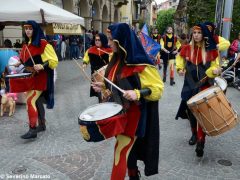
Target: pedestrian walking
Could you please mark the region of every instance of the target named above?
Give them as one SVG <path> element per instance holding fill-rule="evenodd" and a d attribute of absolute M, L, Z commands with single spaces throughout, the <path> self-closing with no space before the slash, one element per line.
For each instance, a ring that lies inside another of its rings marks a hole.
<path fill-rule="evenodd" d="M 66 52 L 67 46 L 65 37 L 63 36 L 61 44 L 61 54 L 62 60 L 65 60 L 66 58 Z"/>

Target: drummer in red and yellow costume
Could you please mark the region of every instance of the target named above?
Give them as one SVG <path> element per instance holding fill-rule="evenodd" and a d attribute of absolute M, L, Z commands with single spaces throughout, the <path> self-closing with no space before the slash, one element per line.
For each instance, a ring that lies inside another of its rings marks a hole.
<path fill-rule="evenodd" d="M 36 101 L 40 96 L 44 96 L 46 100 L 47 104 L 47 108 L 51 109 L 54 105 L 54 85 L 53 80 L 54 74 L 53 70 L 58 64 L 58 59 L 55 52 L 53 48 L 45 39 L 43 32 L 38 23 L 34 21 L 28 21 L 24 24 L 25 34 L 25 40 L 26 44 L 24 45 L 20 54 L 20 59 L 21 63 L 25 65 L 25 72 L 32 72 L 33 76 L 29 78 L 24 79 L 25 82 L 23 86 L 22 79 L 10 79 L 10 88 L 11 92 L 27 92 L 26 96 L 27 110 L 29 121 L 29 131 L 25 134 L 20 137 L 24 139 L 37 138 L 37 133 L 36 129 L 38 118 L 38 110 L 36 106 Z"/>
<path fill-rule="evenodd" d="M 162 95 L 164 85 L 154 64 L 144 50 L 137 37 L 128 25 L 124 23 L 121 23 L 108 26 L 108 43 L 113 50 L 113 55 L 106 70 L 105 76 L 126 92 L 123 94 L 109 84 L 95 83 L 91 84 L 96 91 L 99 91 L 103 88 L 107 88 L 112 91 L 112 95 L 109 100 L 121 104 L 127 116 L 127 123 L 124 132 L 116 136 L 116 141 L 114 155 L 114 160 L 111 178 L 113 180 L 124 180 L 127 168 L 128 168 L 128 174 L 131 180 L 139 179 L 139 172 L 137 166 L 137 160 L 142 160 L 145 164 L 145 175 L 149 176 L 158 173 L 159 149 L 159 128 L 158 101 Z"/>
<path fill-rule="evenodd" d="M 188 45 L 183 46 L 179 54 L 176 58 L 176 65 L 177 71 L 180 76 L 184 76 L 184 83 L 181 94 L 182 99 L 176 118 L 180 117 L 184 119 L 189 119 L 191 125 L 192 131 L 192 136 L 189 141 L 189 145 L 194 145 L 197 141 L 196 151 L 195 149 L 197 157 L 202 157 L 204 152 L 205 139 L 205 135 L 201 127 L 197 124 L 197 120 L 187 106 L 187 102 L 191 97 L 195 95 L 199 92 L 213 85 L 213 79 L 221 73 L 221 69 L 219 65 L 219 54 L 218 49 L 223 49 L 228 47 L 228 43 L 225 39 L 221 38 L 221 43 L 217 44 L 212 34 L 206 25 L 202 23 L 193 27 L 193 31 L 192 40 Z"/>
<path fill-rule="evenodd" d="M 172 87 L 175 83 L 174 78 L 174 65 L 175 57 L 178 52 L 178 50 L 181 46 L 181 44 L 178 39 L 176 35 L 174 35 L 173 31 L 173 27 L 169 26 L 166 29 L 166 34 L 163 35 L 160 41 L 161 47 L 161 59 L 163 59 L 163 81 L 166 82 L 167 72 L 168 64 L 170 68 L 170 84 Z"/>
<path fill-rule="evenodd" d="M 83 68 L 85 69 L 88 64 L 90 63 L 91 67 L 91 74 L 92 74 L 97 70 L 98 70 L 109 63 L 109 56 L 112 51 L 110 47 L 109 49 L 107 37 L 102 33 L 97 33 L 95 37 L 95 46 L 90 47 L 86 52 L 83 59 Z M 98 100 L 101 101 L 101 97 L 100 94 L 95 92 L 91 86 L 90 93 L 90 97 L 95 96 L 96 96 L 100 99 Z"/>
<path fill-rule="evenodd" d="M 157 29 L 154 29 L 153 33 L 151 35 L 152 39 L 155 41 L 160 44 L 161 35 L 159 34 Z"/>

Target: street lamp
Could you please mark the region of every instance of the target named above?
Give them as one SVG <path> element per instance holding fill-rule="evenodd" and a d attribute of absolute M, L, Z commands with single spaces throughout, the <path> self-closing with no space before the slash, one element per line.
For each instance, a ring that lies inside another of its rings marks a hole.
<path fill-rule="evenodd" d="M 89 4 L 91 7 L 91 31 L 93 28 L 93 4 L 92 0 L 89 0 Z"/>

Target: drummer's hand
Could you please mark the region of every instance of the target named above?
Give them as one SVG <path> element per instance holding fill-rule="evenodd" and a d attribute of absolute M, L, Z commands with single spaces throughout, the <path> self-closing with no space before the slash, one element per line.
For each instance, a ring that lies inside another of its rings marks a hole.
<path fill-rule="evenodd" d="M 217 75 L 221 74 L 222 70 L 221 68 L 217 68 L 213 70 L 213 74 L 216 75 Z"/>
<path fill-rule="evenodd" d="M 103 82 L 92 82 L 91 85 L 96 92 L 101 92 L 105 85 Z"/>
<path fill-rule="evenodd" d="M 174 55 L 178 53 L 178 50 L 176 50 L 171 53 L 174 54 Z"/>
<path fill-rule="evenodd" d="M 184 69 L 178 71 L 179 76 L 184 76 L 186 72 L 186 70 Z"/>
<path fill-rule="evenodd" d="M 85 70 L 87 68 L 87 64 L 83 63 L 82 68 Z"/>
<path fill-rule="evenodd" d="M 138 99 L 136 92 L 133 90 L 126 90 L 124 94 L 123 93 L 123 97 L 130 101 L 134 101 Z"/>
<path fill-rule="evenodd" d="M 22 64 L 21 63 L 20 61 L 15 64 L 12 66 L 18 67 Z"/>
<path fill-rule="evenodd" d="M 45 68 L 40 64 L 35 64 L 34 66 L 34 70 L 37 71 L 43 70 Z"/>

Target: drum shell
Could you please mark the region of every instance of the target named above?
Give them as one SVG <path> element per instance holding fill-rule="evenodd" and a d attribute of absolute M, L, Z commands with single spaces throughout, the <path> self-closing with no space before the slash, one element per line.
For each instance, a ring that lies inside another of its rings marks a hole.
<path fill-rule="evenodd" d="M 105 71 L 107 67 L 107 65 L 106 65 L 101 68 L 96 71 L 98 72 L 94 72 L 92 75 L 92 78 L 94 82 L 103 82 L 104 80 L 102 76 L 106 75 L 105 74 Z M 100 74 L 102 75 L 99 75 Z"/>
<path fill-rule="evenodd" d="M 231 106 L 223 92 L 220 88 L 217 88 L 217 91 L 198 101 L 190 103 L 191 99 L 187 102 L 187 104 L 189 108 L 196 118 L 198 122 L 203 129 L 203 130 L 207 135 L 212 136 L 220 135 L 236 126 L 238 122 L 237 115 L 236 113 Z M 210 89 L 206 89 L 193 97 L 193 98 L 201 93 L 205 92 L 203 91 L 207 91 Z"/>
<path fill-rule="evenodd" d="M 98 142 L 112 137 L 122 133 L 124 132 L 127 122 L 127 118 L 126 114 L 122 113 L 102 120 L 94 121 L 85 121 L 78 118 L 78 120 L 80 127 L 80 131 L 84 139 L 85 140 L 89 142 Z"/>
<path fill-rule="evenodd" d="M 10 91 L 11 92 L 17 93 L 22 92 L 26 92 L 32 90 L 38 90 L 43 91 L 47 89 L 47 73 L 43 71 L 40 72 L 34 76 L 27 76 L 12 78 L 9 79 Z"/>

